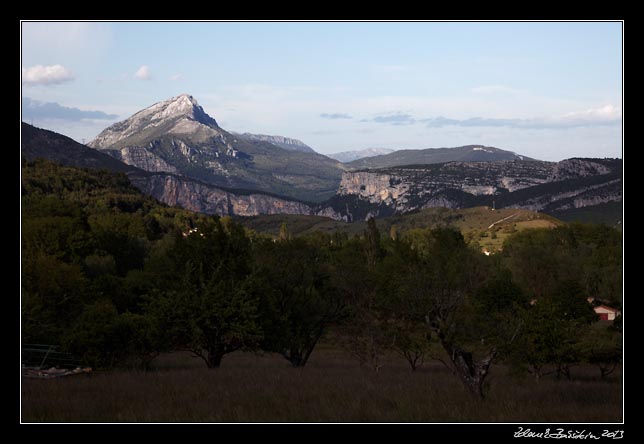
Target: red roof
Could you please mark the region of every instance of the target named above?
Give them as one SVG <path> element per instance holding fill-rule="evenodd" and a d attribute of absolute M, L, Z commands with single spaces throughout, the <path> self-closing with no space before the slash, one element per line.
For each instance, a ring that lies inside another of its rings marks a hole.
<path fill-rule="evenodd" d="M 620 310 L 610 307 L 609 307 L 605 305 L 600 305 L 593 308 L 597 309 L 598 308 L 602 308 L 611 312 L 618 313 L 620 313 Z"/>

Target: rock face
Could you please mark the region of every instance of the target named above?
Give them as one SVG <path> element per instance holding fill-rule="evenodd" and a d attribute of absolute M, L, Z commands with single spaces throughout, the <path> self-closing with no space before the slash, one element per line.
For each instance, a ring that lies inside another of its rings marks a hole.
<path fill-rule="evenodd" d="M 502 190 L 513 191 L 547 182 L 555 165 L 548 162 L 532 161 L 490 162 L 452 162 L 443 164 L 414 166 L 363 171 L 345 172 L 337 194 L 357 194 L 371 200 L 397 199 L 403 194 L 410 193 L 414 194 L 440 191 L 444 189 L 456 189 L 475 195 L 490 195 Z"/>
<path fill-rule="evenodd" d="M 503 162 L 452 162 L 441 164 L 400 167 L 361 171 L 345 172 L 336 195 L 317 210 L 317 214 L 348 221 L 373 217 L 382 217 L 435 207 L 462 208 L 481 205 L 521 208 L 539 211 L 554 211 L 622 200 L 621 159 L 568 159 L 558 163 L 535 161 L 515 160 Z"/>
<path fill-rule="evenodd" d="M 587 159 L 572 158 L 561 161 L 556 164 L 549 181 L 557 181 L 582 177 L 608 174 L 611 171 L 609 167 L 599 162 Z"/>
<path fill-rule="evenodd" d="M 221 128 L 214 119 L 208 115 L 192 96 L 184 94 L 155 104 L 104 130 L 88 145 L 135 167 L 152 172 L 169 172 L 220 187 L 258 190 L 262 192 L 275 193 L 302 200 L 320 202 L 332 196 L 339 185 L 343 168 L 339 162 L 317 153 L 300 141 L 279 136 L 243 135 L 230 133 Z"/>
<path fill-rule="evenodd" d="M 168 174 L 157 174 L 153 175 L 130 175 L 130 181 L 144 193 L 152 196 L 162 202 L 172 206 L 180 206 L 186 209 L 198 212 L 223 216 L 224 215 L 251 216 L 262 214 L 311 214 L 311 207 L 304 203 L 266 194 L 254 192 L 243 193 L 239 191 L 226 190 L 203 183 Z"/>
<path fill-rule="evenodd" d="M 357 195 L 367 200 L 372 203 L 389 202 L 399 199 L 402 195 L 406 194 L 413 185 L 410 181 L 405 182 L 401 176 L 395 174 L 381 173 L 367 172 L 347 172 L 343 174 L 342 180 L 337 194 L 342 195 Z"/>
<path fill-rule="evenodd" d="M 178 170 L 173 166 L 169 164 L 162 158 L 154 153 L 154 151 L 143 147 L 133 147 L 125 147 L 118 150 L 111 150 L 110 153 L 114 157 L 129 165 L 135 166 L 146 171 L 155 172 L 169 172 L 174 173 Z M 155 147 L 151 143 L 150 148 Z"/>

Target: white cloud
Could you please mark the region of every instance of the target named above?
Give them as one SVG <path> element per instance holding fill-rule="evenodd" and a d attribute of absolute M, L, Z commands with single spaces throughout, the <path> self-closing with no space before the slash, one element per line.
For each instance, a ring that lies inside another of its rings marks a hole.
<path fill-rule="evenodd" d="M 40 65 L 33 66 L 29 68 L 22 68 L 22 83 L 26 85 L 52 85 L 67 82 L 74 80 L 74 76 L 68 69 L 61 65 L 57 64 L 57 65 L 46 66 Z"/>
<path fill-rule="evenodd" d="M 149 66 L 145 65 L 143 65 L 134 73 L 134 77 L 140 80 L 150 80 L 151 78 L 151 72 Z"/>
<path fill-rule="evenodd" d="M 609 121 L 621 119 L 622 115 L 621 109 L 610 104 L 597 108 L 591 108 L 581 111 L 565 113 L 562 117 L 562 119 L 573 120 L 602 121 Z"/>
<path fill-rule="evenodd" d="M 170 75 L 169 80 L 174 81 L 182 80 L 183 78 L 184 77 L 180 74 L 175 74 L 171 76 Z"/>

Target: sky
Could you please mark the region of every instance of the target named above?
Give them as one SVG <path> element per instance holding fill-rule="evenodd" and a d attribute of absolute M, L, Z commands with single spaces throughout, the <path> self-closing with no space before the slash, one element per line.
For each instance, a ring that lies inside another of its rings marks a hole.
<path fill-rule="evenodd" d="M 622 157 L 623 49 L 621 22 L 21 22 L 21 120 L 67 135 L 81 142 L 90 142 L 101 130 L 153 104 L 183 93 L 191 94 L 224 130 L 279 135 L 299 139 L 322 154 L 370 148 L 413 149 L 448 147 L 478 144 L 496 147 L 539 159 L 555 161 L 572 157 Z"/>

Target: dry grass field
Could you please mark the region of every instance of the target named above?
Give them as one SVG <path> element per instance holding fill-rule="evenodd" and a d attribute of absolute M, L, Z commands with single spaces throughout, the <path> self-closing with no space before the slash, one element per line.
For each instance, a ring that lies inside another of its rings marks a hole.
<path fill-rule="evenodd" d="M 487 400 L 480 402 L 473 401 L 455 377 L 439 363 L 428 363 L 413 374 L 404 360 L 393 355 L 378 373 L 360 366 L 342 351 L 322 347 L 314 353 L 308 365 L 302 369 L 293 369 L 281 356 L 238 352 L 225 357 L 220 369 L 208 370 L 200 360 L 178 353 L 159 357 L 152 372 L 116 370 L 53 380 L 22 379 L 22 422 L 420 422 L 425 423 L 448 422 L 588 422 L 605 423 L 622 421 L 622 388 L 620 375 L 615 374 L 606 380 L 599 380 L 597 368 L 573 367 L 573 381 L 557 380 L 553 375 L 537 383 L 531 378 L 510 377 L 503 366 L 493 366 L 489 380 L 491 387 Z"/>

